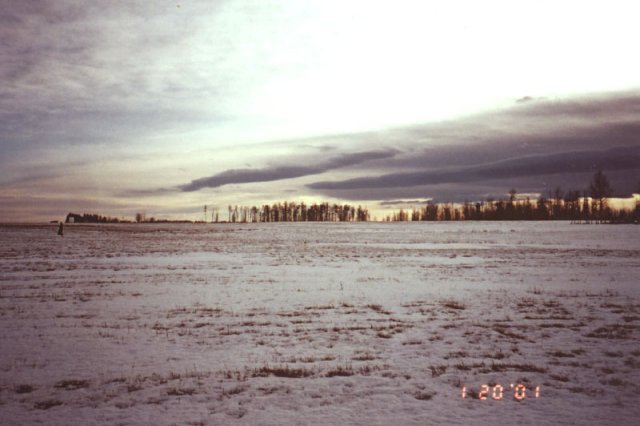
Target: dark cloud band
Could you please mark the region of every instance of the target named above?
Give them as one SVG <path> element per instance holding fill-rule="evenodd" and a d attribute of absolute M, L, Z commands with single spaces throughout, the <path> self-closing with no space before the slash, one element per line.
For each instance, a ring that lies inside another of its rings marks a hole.
<path fill-rule="evenodd" d="M 348 154 L 326 160 L 312 165 L 271 167 L 259 169 L 232 169 L 207 177 L 196 179 L 185 185 L 178 187 L 185 192 L 190 192 L 199 190 L 205 188 L 216 188 L 225 185 L 258 182 L 266 182 L 300 177 L 322 173 L 331 170 L 358 164 L 368 161 L 388 158 L 395 155 L 397 151 L 391 150 L 382 150 L 380 151 L 371 151 Z"/>
<path fill-rule="evenodd" d="M 402 187 L 448 183 L 460 183 L 541 175 L 547 175 L 561 173 L 573 173 L 594 171 L 599 169 L 608 170 L 640 169 L 640 146 L 631 146 L 599 151 L 591 151 L 571 152 L 548 155 L 538 155 L 506 160 L 474 166 L 451 168 L 440 170 L 387 174 L 374 177 L 365 177 L 339 181 L 328 181 L 312 183 L 307 186 L 315 190 L 340 190 L 349 189 Z"/>

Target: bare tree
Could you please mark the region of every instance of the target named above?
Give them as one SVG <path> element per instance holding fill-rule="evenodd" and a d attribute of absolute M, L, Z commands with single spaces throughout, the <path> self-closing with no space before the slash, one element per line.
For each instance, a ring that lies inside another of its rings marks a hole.
<path fill-rule="evenodd" d="M 594 208 L 597 212 L 598 217 L 596 218 L 600 221 L 604 220 L 604 215 L 607 205 L 607 199 L 613 194 L 613 190 L 608 179 L 601 170 L 599 170 L 593 177 L 589 188 L 589 192 L 595 203 Z"/>

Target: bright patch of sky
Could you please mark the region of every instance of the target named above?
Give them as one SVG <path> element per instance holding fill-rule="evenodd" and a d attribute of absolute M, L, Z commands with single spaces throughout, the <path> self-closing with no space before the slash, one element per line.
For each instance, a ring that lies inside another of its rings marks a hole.
<path fill-rule="evenodd" d="M 637 53 L 639 4 L 634 1 L 589 2 L 581 1 L 300 1 L 296 0 L 135 2 L 86 2 L 59 0 L 34 3 L 9 0 L 0 12 L 0 77 L 3 82 L 0 92 L 0 197 L 10 197 L 17 207 L 27 195 L 60 199 L 60 210 L 69 199 L 98 200 L 93 204 L 125 210 L 139 208 L 121 194 L 184 186 L 191 181 L 237 169 L 263 168 L 333 152 L 331 159 L 355 152 L 391 148 L 387 143 L 362 133 L 456 119 L 502 109 L 525 97 L 549 99 L 639 89 L 640 57 Z M 315 197 L 295 179 L 285 193 L 279 186 L 221 188 L 205 195 L 228 203 L 248 194 L 246 201 L 259 202 L 288 195 Z M 156 199 L 156 207 L 204 202 L 204 194 Z M 0 217 L 23 217 L 24 212 L 13 206 Z M 332 179 L 330 169 L 320 180 Z M 48 209 L 37 217 L 54 213 Z"/>

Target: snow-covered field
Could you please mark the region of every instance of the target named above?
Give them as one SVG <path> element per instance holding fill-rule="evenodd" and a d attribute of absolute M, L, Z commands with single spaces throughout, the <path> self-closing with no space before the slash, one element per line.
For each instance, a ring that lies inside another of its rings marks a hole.
<path fill-rule="evenodd" d="M 565 223 L 463 223 L 339 224 L 66 225 L 64 238 L 56 236 L 56 225 L 0 226 L 0 424 L 314 424 L 419 425 L 442 424 L 639 424 L 640 409 L 640 226 L 572 225 Z"/>

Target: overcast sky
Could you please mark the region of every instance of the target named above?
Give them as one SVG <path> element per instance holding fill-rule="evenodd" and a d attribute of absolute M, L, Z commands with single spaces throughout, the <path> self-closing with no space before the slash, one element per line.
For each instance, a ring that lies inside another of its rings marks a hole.
<path fill-rule="evenodd" d="M 138 210 L 157 217 L 198 219 L 205 204 L 225 210 L 227 204 L 252 205 L 284 200 L 346 202 L 368 205 L 372 210 L 399 200 L 462 201 L 504 197 L 512 186 L 524 194 L 545 194 L 557 187 L 584 190 L 596 169 L 606 170 L 619 196 L 640 190 L 640 59 L 638 50 L 640 5 L 635 1 L 333 1 L 329 0 L 181 1 L 0 1 L 0 221 L 61 219 L 68 212 L 95 212 L 131 219 Z"/>

